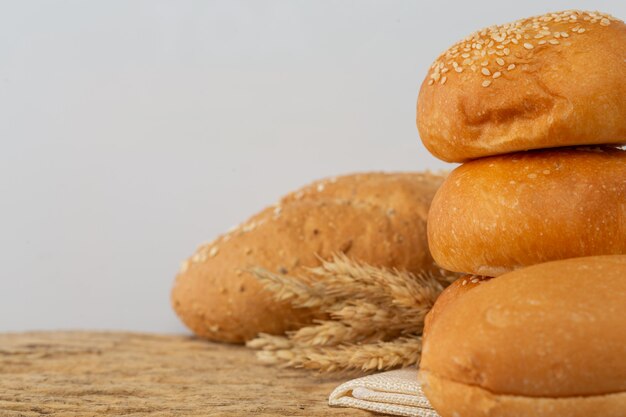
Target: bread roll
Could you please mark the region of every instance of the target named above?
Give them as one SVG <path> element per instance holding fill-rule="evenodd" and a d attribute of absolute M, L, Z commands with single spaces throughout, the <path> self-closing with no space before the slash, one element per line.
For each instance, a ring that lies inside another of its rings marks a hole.
<path fill-rule="evenodd" d="M 443 53 L 432 66 L 422 85 L 418 100 L 417 123 L 424 145 L 441 160 L 461 162 L 480 157 L 533 149 L 580 145 L 626 143 L 626 25 L 613 17 L 599 12 L 567 11 L 528 18 L 504 25 L 490 27 L 472 34 Z"/>
<path fill-rule="evenodd" d="M 304 274 L 307 267 L 319 266 L 321 258 L 328 259 L 337 253 L 345 253 L 351 258 L 377 266 L 405 269 L 414 272 L 440 270 L 434 264 L 427 247 L 426 230 L 426 219 L 430 202 L 443 177 L 438 175 L 413 173 L 399 174 L 372 173 L 346 176 L 317 182 L 285 197 L 275 206 L 264 210 L 233 231 L 219 237 L 212 243 L 201 246 L 183 266 L 177 277 L 172 293 L 173 307 L 184 323 L 199 336 L 218 341 L 241 342 L 253 338 L 260 332 L 279 334 L 310 322 L 316 312 L 302 309 L 293 309 L 288 304 L 275 302 L 250 273 L 249 268 L 258 266 L 276 272 L 297 275 Z"/>
<path fill-rule="evenodd" d="M 426 330 L 431 327 L 430 322 L 436 320 L 440 313 L 446 310 L 448 305 L 454 302 L 466 292 L 493 278 L 490 277 L 479 276 L 473 275 L 467 275 L 456 280 L 450 285 L 439 295 L 435 304 L 428 313 L 425 319 L 425 326 L 423 336 L 425 338 L 427 337 Z"/>
<path fill-rule="evenodd" d="M 486 158 L 469 162 L 455 169 L 448 177 L 433 200 L 428 221 L 428 234 L 431 253 L 438 264 L 448 270 L 479 275 L 494 276 L 522 267 L 547 261 L 585 256 L 612 254 L 626 254 L 626 151 L 614 148 L 597 148 L 586 148 L 534 151 Z"/>
<path fill-rule="evenodd" d="M 476 286 L 469 291 L 457 292 L 459 296 L 446 304 L 426 325 L 420 375 L 425 394 L 442 417 L 552 417 L 556 416 L 581 417 L 597 416 L 608 417 L 624 417 L 626 407 L 626 255 L 616 255 L 572 259 L 541 264 L 515 271 Z"/>

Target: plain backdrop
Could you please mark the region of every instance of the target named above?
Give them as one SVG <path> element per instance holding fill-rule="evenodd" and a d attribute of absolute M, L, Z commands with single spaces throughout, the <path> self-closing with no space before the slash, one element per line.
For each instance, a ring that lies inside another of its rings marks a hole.
<path fill-rule="evenodd" d="M 166 332 L 186 332 L 170 309 L 169 292 L 180 263 L 200 244 L 242 221 L 283 194 L 316 178 L 357 171 L 439 169 L 448 166 L 429 155 L 420 143 L 414 121 L 417 91 L 427 69 L 441 51 L 476 29 L 540 13 L 571 8 L 593 8 L 626 18 L 625 1 L 370 1 L 125 1 L 13 1 L 0 2 L 0 331 L 47 329 L 121 329 Z"/>

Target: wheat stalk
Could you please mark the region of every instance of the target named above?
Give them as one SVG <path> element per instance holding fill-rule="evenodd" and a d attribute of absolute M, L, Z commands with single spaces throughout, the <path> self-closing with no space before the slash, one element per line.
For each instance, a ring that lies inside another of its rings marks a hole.
<path fill-rule="evenodd" d="M 255 267 L 252 272 L 276 300 L 290 302 L 295 308 L 318 308 L 329 320 L 317 320 L 311 325 L 281 336 L 262 334 L 247 343 L 248 347 L 259 350 L 257 355 L 261 361 L 282 366 L 311 369 L 321 372 L 353 371 L 358 370 L 367 372 L 417 364 L 420 358 L 421 338 L 425 316 L 445 286 L 457 276 L 448 272 L 437 275 L 426 273 L 417 275 L 404 271 L 376 267 L 352 260 L 340 253 L 328 261 L 323 260 L 319 267 L 308 269 L 308 275 L 296 277 L 274 273 Z"/>
<path fill-rule="evenodd" d="M 317 371 L 322 373 L 360 371 L 369 372 L 395 368 L 412 366 L 418 363 L 421 352 L 421 337 L 402 337 L 389 342 L 377 342 L 363 345 L 355 344 L 343 345 L 332 347 L 292 347 L 288 349 L 270 350 L 262 350 L 256 353 L 258 358 L 263 363 L 285 367 L 303 368 Z"/>

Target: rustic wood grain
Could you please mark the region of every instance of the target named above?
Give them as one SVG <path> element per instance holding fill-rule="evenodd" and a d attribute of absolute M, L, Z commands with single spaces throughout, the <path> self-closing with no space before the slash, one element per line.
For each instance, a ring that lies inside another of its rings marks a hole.
<path fill-rule="evenodd" d="M 183 336 L 172 336 L 111 332 L 34 332 L 26 333 L 0 334 L 0 416 L 155 416 L 370 416 L 367 412 L 327 407 L 327 396 L 342 381 L 318 379 L 300 371 L 270 368 L 257 363 L 252 352 L 242 347 L 216 344 Z"/>

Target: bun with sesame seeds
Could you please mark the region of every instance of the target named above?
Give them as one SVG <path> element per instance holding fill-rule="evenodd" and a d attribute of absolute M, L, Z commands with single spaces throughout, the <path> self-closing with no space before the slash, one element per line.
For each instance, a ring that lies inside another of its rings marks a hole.
<path fill-rule="evenodd" d="M 437 264 L 448 270 L 478 275 L 497 276 L 515 269 L 547 261 L 584 256 L 626 254 L 626 150 L 612 147 L 583 147 L 533 151 L 483 158 L 466 163 L 457 168 L 447 177 L 432 202 L 428 220 L 428 238 L 431 252 Z"/>
<path fill-rule="evenodd" d="M 316 315 L 315 311 L 292 308 L 289 304 L 276 302 L 248 270 L 253 267 L 262 267 L 272 272 L 299 275 L 306 273 L 306 267 L 320 266 L 320 258 L 327 259 L 338 253 L 345 253 L 348 257 L 376 266 L 403 269 L 416 273 L 438 271 L 428 250 L 426 235 L 426 218 L 433 195 L 442 182 L 444 176 L 425 173 L 402 173 L 398 174 L 371 173 L 345 176 L 316 182 L 286 196 L 275 206 L 267 208 L 234 230 L 199 248 L 191 258 L 183 263 L 172 292 L 173 308 L 184 323 L 197 335 L 213 340 L 239 343 L 253 338 L 260 332 L 278 334 L 308 324 Z"/>
<path fill-rule="evenodd" d="M 571 259 L 545 263 L 509 273 L 475 286 L 471 291 L 465 291 L 438 310 L 436 318 L 427 322 L 419 374 L 423 390 L 432 405 L 442 417 L 587 417 L 591 416 L 623 417 L 626 410 L 626 317 L 626 255 L 614 255 Z"/>
<path fill-rule="evenodd" d="M 442 160 L 460 162 L 482 157 L 526 150 L 579 145 L 612 144 L 626 144 L 626 26 L 623 22 L 601 12 L 567 11 L 538 16 L 484 29 L 467 37 L 442 54 L 432 66 L 420 90 L 417 109 L 417 124 L 422 141 L 431 153 Z"/>

